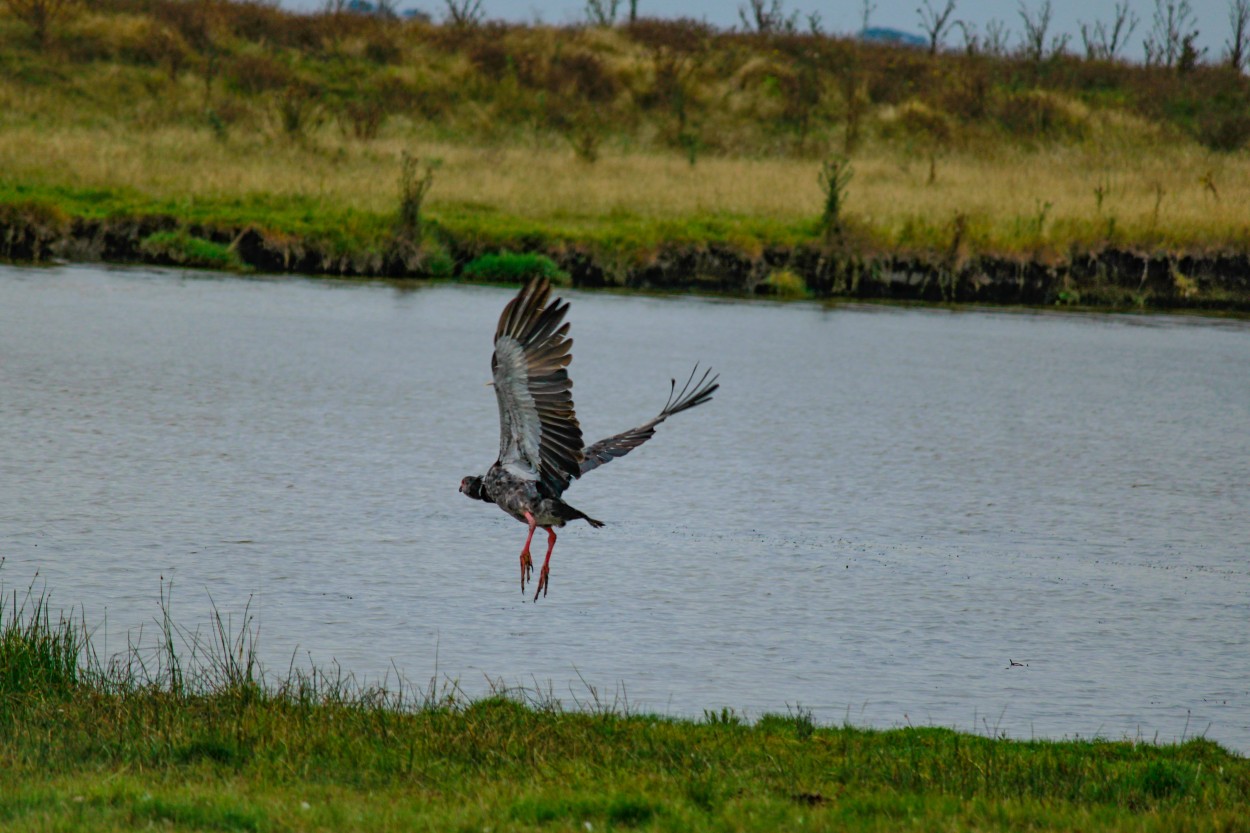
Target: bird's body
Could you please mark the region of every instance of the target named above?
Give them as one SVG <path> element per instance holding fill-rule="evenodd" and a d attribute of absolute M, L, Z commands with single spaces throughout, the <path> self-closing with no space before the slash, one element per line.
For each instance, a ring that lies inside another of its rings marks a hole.
<path fill-rule="evenodd" d="M 492 362 L 493 382 L 499 406 L 501 431 L 499 456 L 484 476 L 466 476 L 459 490 L 471 498 L 494 504 L 530 528 L 520 559 L 522 590 L 533 569 L 529 548 L 536 527 L 548 532 L 548 548 L 534 597 L 547 592 L 550 560 L 558 528 L 573 520 L 585 520 L 596 528 L 604 525 L 564 501 L 561 497 L 573 479 L 636 448 L 652 436 L 657 425 L 671 415 L 706 402 L 719 386 L 708 370 L 694 386 L 694 371 L 682 390 L 677 393 L 674 379 L 668 402 L 654 420 L 583 448 L 581 429 L 574 410 L 567 367 L 571 360 L 568 324 L 562 322 L 569 305 L 557 299 L 549 304 L 550 287 L 544 278 L 528 282 L 504 309 L 497 328 Z"/>
<path fill-rule="evenodd" d="M 602 523 L 587 516 L 559 498 L 544 495 L 539 481 L 521 472 L 511 471 L 508 467 L 495 463 L 482 479 L 484 493 L 492 496 L 491 501 L 517 520 L 528 523 L 527 512 L 533 517 L 536 526 L 543 527 L 553 526 L 561 527 L 571 520 L 586 519 L 592 526 L 601 527 Z"/>

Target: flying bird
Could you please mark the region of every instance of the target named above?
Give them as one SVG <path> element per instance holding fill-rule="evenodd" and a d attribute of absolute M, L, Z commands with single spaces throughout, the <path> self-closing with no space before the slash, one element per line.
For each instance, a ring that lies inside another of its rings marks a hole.
<path fill-rule="evenodd" d="M 571 394 L 572 382 L 566 369 L 572 359 L 568 323 L 563 322 L 569 305 L 558 298 L 549 302 L 551 287 L 546 279 L 531 279 L 505 307 L 498 322 L 491 365 L 500 418 L 500 442 L 498 458 L 485 474 L 463 477 L 459 490 L 468 497 L 494 504 L 529 527 L 520 558 L 521 590 L 532 576 L 531 542 L 536 528 L 545 529 L 549 541 L 533 599 L 546 595 L 549 585 L 549 564 L 557 537 L 554 529 L 574 520 L 584 520 L 597 529 L 605 525 L 561 499 L 572 480 L 640 446 L 654 435 L 655 428 L 670 416 L 709 401 L 718 387 L 718 376 L 707 369 L 696 383 L 697 365 L 680 391 L 672 379 L 669 398 L 658 416 L 637 427 L 585 447 Z"/>

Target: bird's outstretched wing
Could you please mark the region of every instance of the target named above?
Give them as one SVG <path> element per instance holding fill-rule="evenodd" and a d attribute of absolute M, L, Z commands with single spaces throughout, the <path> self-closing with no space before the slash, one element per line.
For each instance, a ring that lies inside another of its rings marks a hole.
<path fill-rule="evenodd" d="M 693 381 L 698 369 L 697 364 L 680 392 L 676 391 L 675 378 L 671 384 L 670 397 L 659 414 L 647 423 L 627 431 L 599 441 L 584 450 L 584 457 L 581 462 L 579 476 L 625 454 L 641 445 L 654 435 L 656 426 L 672 415 L 707 402 L 718 388 L 718 375 L 713 375 L 710 369 L 705 372 L 696 385 Z"/>
<path fill-rule="evenodd" d="M 566 369 L 572 358 L 568 323 L 562 323 L 569 305 L 558 298 L 548 304 L 550 285 L 546 279 L 531 279 L 506 306 L 498 323 L 492 360 L 493 382 L 499 405 L 501 428 L 499 462 L 532 473 L 550 495 L 558 497 L 581 471 L 583 438 L 571 394 L 572 383 Z"/>

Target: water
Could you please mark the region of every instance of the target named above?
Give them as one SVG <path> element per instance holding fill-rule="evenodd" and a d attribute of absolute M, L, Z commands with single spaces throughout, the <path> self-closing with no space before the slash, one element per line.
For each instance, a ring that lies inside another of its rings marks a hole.
<path fill-rule="evenodd" d="M 499 435 L 489 372 L 490 336 L 509 291 L 448 285 L 402 291 L 380 285 L 216 277 L 186 272 L 0 268 L 0 581 L 10 593 L 34 582 L 98 627 L 96 645 L 116 652 L 158 618 L 161 580 L 173 580 L 173 618 L 190 629 L 207 623 L 212 602 L 237 625 L 250 598 L 266 665 L 281 678 L 290 660 L 337 663 L 364 680 L 454 678 L 469 696 L 489 691 L 490 682 L 543 687 L 562 699 L 625 698 L 632 708 L 688 716 L 728 706 L 753 716 L 802 706 L 823 721 L 879 726 L 936 725 L 1022 737 L 1211 738 L 1246 753 L 1250 741 L 1250 324 L 1206 319 L 848 308 L 571 293 L 578 412 L 589 441 L 645 421 L 663 405 L 668 380 L 701 359 L 723 373 L 714 402 L 664 424 L 651 444 L 577 482 L 566 497 L 608 527 L 568 526 L 555 550 L 550 597 L 531 605 L 516 584 L 523 525 L 456 492 L 460 478 L 493 462 Z"/>

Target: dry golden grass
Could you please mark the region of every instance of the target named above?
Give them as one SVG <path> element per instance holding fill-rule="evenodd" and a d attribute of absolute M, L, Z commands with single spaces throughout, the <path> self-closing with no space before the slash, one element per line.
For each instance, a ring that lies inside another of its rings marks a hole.
<path fill-rule="evenodd" d="M 815 162 L 799 159 L 705 158 L 693 166 L 673 153 L 607 153 L 595 164 L 579 162 L 565 146 L 477 147 L 391 134 L 369 144 L 346 140 L 327 126 L 311 142 L 295 143 L 257 134 L 218 141 L 208 130 L 173 126 L 138 132 L 106 125 L 49 128 L 36 122 L 0 130 L 0 168 L 13 180 L 48 186 L 130 189 L 152 198 L 171 200 L 245 197 L 260 194 L 307 197 L 362 211 L 387 214 L 395 209 L 400 153 L 406 149 L 439 164 L 427 206 L 433 212 L 498 214 L 535 221 L 586 227 L 630 218 L 678 222 L 719 215 L 797 225 L 815 219 L 822 203 Z M 1065 252 L 1069 245 L 1105 241 L 1188 247 L 1249 246 L 1250 157 L 1210 154 L 1193 144 L 1147 152 L 1138 147 L 1105 150 L 1085 144 L 1039 151 L 1013 150 L 994 154 L 952 153 L 938 156 L 932 184 L 928 155 L 869 149 L 857 155 L 846 202 L 847 216 L 885 245 L 925 245 L 944 239 L 958 214 L 966 215 L 969 239 L 987 250 L 1038 247 Z"/>

